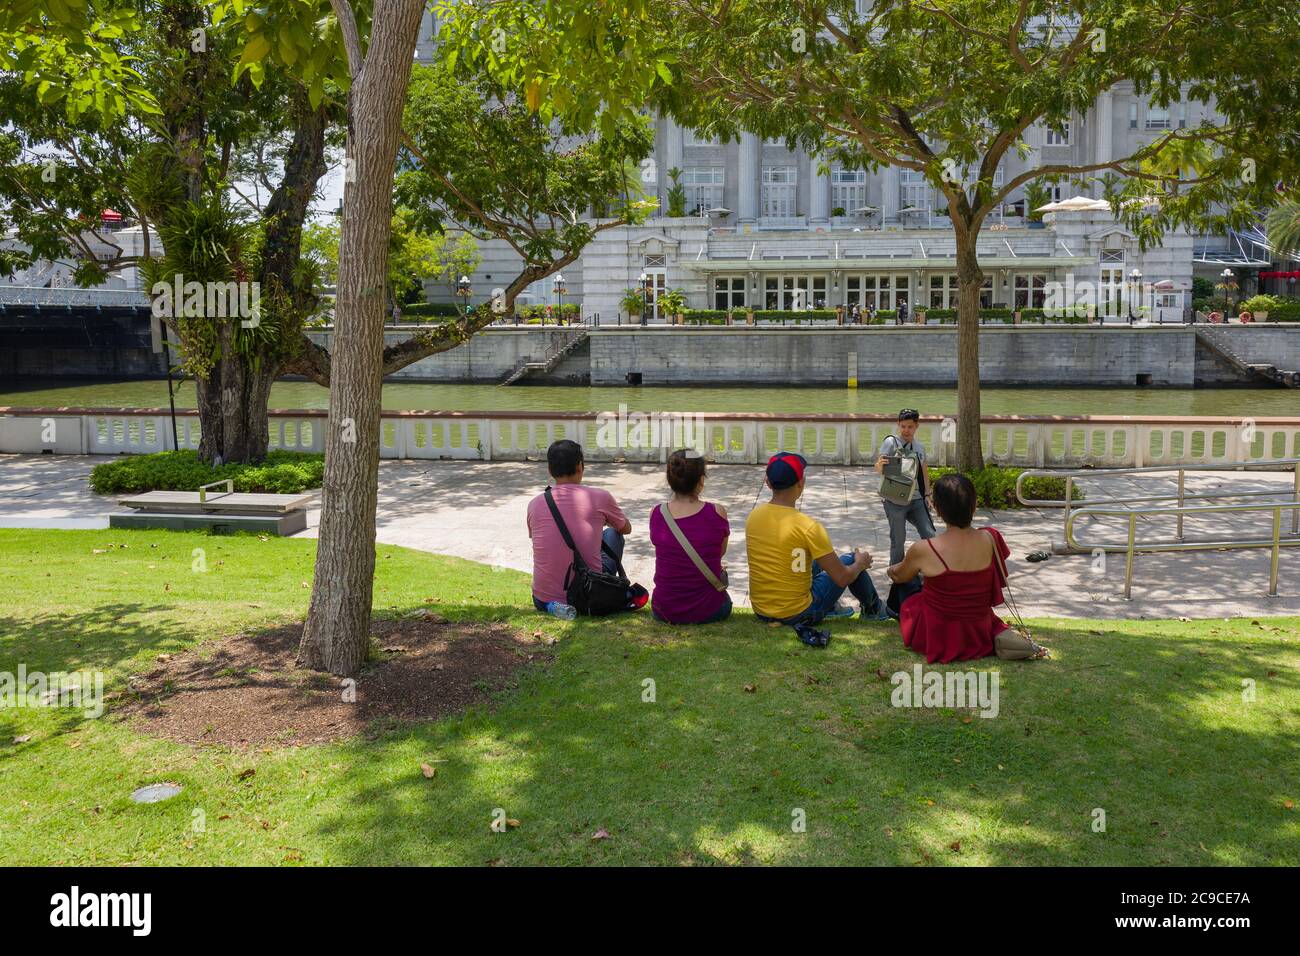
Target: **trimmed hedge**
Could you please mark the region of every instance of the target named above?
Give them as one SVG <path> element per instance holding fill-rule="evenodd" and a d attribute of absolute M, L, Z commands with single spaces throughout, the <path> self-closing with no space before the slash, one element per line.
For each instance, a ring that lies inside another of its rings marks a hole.
<path fill-rule="evenodd" d="M 179 450 L 151 454 L 125 456 L 94 467 L 90 477 L 90 487 L 97 494 L 137 493 L 155 490 L 174 490 L 197 491 L 201 485 L 232 478 L 236 492 L 296 493 L 321 487 L 323 479 L 324 455 L 284 451 L 271 451 L 264 462 L 257 464 L 226 464 L 216 469 L 203 462 L 194 450 Z"/>
<path fill-rule="evenodd" d="M 1026 469 L 1000 466 L 986 466 L 980 470 L 967 473 L 976 489 L 979 506 L 999 510 L 1023 508 L 1014 494 L 1018 477 Z M 1054 477 L 1033 477 L 1025 481 L 1025 493 L 1032 498 L 1061 500 L 1065 493 L 1065 479 Z M 933 480 L 957 470 L 950 467 L 931 467 L 928 472 Z M 1085 497 L 1076 484 L 1072 489 L 1072 500 L 1081 500 Z"/>
<path fill-rule="evenodd" d="M 804 320 L 827 321 L 834 321 L 837 313 L 832 309 L 821 309 L 819 310 L 802 310 L 798 311 L 786 310 L 754 310 L 755 321 L 762 321 L 782 322 L 789 323 L 792 319 L 795 325 Z"/>
<path fill-rule="evenodd" d="M 456 317 L 459 313 L 457 305 L 453 303 L 420 302 L 403 305 L 399 307 L 402 318 L 451 317 Z"/>
<path fill-rule="evenodd" d="M 698 324 L 727 325 L 728 312 L 723 310 L 697 309 L 682 309 L 683 321 L 687 324 Z M 745 314 L 741 312 L 737 321 L 745 323 Z"/>

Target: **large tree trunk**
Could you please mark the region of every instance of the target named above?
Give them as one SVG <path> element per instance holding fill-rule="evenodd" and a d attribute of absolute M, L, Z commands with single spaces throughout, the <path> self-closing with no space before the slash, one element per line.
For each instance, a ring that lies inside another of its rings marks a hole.
<path fill-rule="evenodd" d="M 265 458 L 268 450 L 268 414 L 269 392 L 275 378 L 275 369 L 250 369 L 236 358 L 227 358 L 217 363 L 209 376 L 196 379 L 196 391 L 201 433 L 198 455 L 206 462 L 238 463 L 257 462 Z"/>
<path fill-rule="evenodd" d="M 321 522 L 311 601 L 299 651 L 299 664 L 340 675 L 354 675 L 367 658 L 372 603 L 385 296 L 394 171 L 403 108 L 424 0 L 378 0 L 373 9 L 370 43 L 361 69 L 353 65 L 354 79 L 349 98 L 349 155 L 353 174 L 346 183 L 341 240 Z"/>
<path fill-rule="evenodd" d="M 954 216 L 959 287 L 957 364 L 958 408 L 956 435 L 957 451 L 956 467 L 965 473 L 983 467 L 981 436 L 980 372 L 979 367 L 979 296 L 984 277 L 977 258 L 977 230 L 963 227 Z"/>
<path fill-rule="evenodd" d="M 263 214 L 264 243 L 254 279 L 259 282 L 265 301 L 275 302 L 273 307 L 283 313 L 274 317 L 277 322 L 292 321 L 291 314 L 307 315 L 317 303 L 314 288 L 298 286 L 296 273 L 301 259 L 301 231 L 316 184 L 324 172 L 324 133 L 329 120 L 324 109 L 311 110 L 304 90 L 296 90 L 296 119 L 293 140 L 286 155 L 284 173 Z M 221 319 L 219 327 L 220 355 L 208 376 L 196 382 L 199 401 L 201 436 L 199 454 L 206 462 L 245 463 L 263 461 L 269 449 L 268 410 L 270 389 L 281 370 L 282 353 L 279 346 L 253 366 L 235 352 L 234 341 L 239 332 L 239 319 Z"/>

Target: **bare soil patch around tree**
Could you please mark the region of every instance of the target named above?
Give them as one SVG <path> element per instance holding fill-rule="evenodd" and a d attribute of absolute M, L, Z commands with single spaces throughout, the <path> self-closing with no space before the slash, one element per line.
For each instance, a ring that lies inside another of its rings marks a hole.
<path fill-rule="evenodd" d="M 539 635 L 527 635 L 500 624 L 455 623 L 428 612 L 415 618 L 373 621 L 371 632 L 375 656 L 355 679 L 355 688 L 341 678 L 297 667 L 295 661 L 302 630 L 301 623 L 255 633 L 233 635 L 179 654 L 159 655 L 153 670 L 133 676 L 116 714 L 142 733 L 179 742 L 243 748 L 325 743 L 383 730 L 401 722 L 432 720 L 462 713 L 501 690 L 516 686 L 521 670 L 548 662 L 552 655 Z"/>

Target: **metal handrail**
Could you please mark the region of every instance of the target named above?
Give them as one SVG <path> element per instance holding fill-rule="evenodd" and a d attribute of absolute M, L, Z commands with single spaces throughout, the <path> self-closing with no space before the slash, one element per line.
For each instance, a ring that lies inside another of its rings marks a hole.
<path fill-rule="evenodd" d="M 221 485 L 225 485 L 225 490 L 222 495 L 229 495 L 234 493 L 233 479 L 224 479 L 201 485 L 198 490 L 200 503 L 206 502 L 208 494 L 208 489 L 216 487 Z"/>
<path fill-rule="evenodd" d="M 1268 547 L 1272 549 L 1269 596 L 1277 597 L 1279 555 L 1282 547 L 1300 546 L 1300 538 L 1284 539 L 1281 534 L 1281 511 L 1291 509 L 1294 517 L 1300 513 L 1300 500 L 1286 503 L 1198 506 L 1190 506 L 1173 510 L 1162 508 L 1139 509 L 1090 507 L 1079 509 L 1067 517 L 1065 528 L 1065 541 L 1068 547 L 1083 551 L 1126 551 L 1124 600 L 1131 599 L 1133 558 L 1136 551 L 1155 552 L 1234 549 Z M 1272 539 L 1242 539 L 1172 543 L 1156 542 L 1141 544 L 1136 543 L 1136 521 L 1139 516 L 1148 515 L 1162 516 L 1177 513 L 1180 523 L 1183 514 L 1247 511 L 1272 511 L 1274 515 Z M 1073 522 L 1081 515 L 1093 516 L 1097 515 L 1128 516 L 1127 542 L 1123 545 L 1102 543 L 1090 546 L 1074 541 Z"/>
<path fill-rule="evenodd" d="M 1186 500 L 1207 500 L 1279 495 L 1286 492 L 1272 490 L 1258 491 L 1206 493 L 1189 495 L 1185 493 L 1185 476 L 1188 471 L 1238 471 L 1254 468 L 1288 466 L 1294 471 L 1293 500 L 1300 503 L 1300 458 L 1283 458 L 1234 463 L 1213 463 L 1190 465 L 1166 465 L 1121 469 L 1088 469 L 1069 471 L 1039 469 L 1023 471 L 1018 477 L 1015 488 L 1016 497 L 1025 507 L 1063 507 L 1067 532 L 1066 545 L 1070 542 L 1069 530 L 1072 520 L 1074 478 L 1098 479 L 1138 474 L 1177 473 L 1178 491 L 1176 495 L 1150 495 L 1093 499 L 1082 510 L 1090 510 L 1096 505 L 1177 500 L 1178 509 L 1139 509 L 1144 513 L 1176 515 L 1177 519 L 1176 539 L 1183 541 L 1183 505 Z M 1026 499 L 1023 490 L 1024 482 L 1031 477 L 1053 477 L 1065 479 L 1065 497 L 1061 499 Z M 1292 534 L 1300 534 L 1300 510 L 1292 510 Z"/>

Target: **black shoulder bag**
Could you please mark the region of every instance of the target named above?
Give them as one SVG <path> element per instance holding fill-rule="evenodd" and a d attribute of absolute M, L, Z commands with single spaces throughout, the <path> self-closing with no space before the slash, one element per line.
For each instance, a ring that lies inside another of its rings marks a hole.
<path fill-rule="evenodd" d="M 602 551 L 614 557 L 618 574 L 609 574 L 600 569 L 593 570 L 587 566 L 576 546 L 553 498 L 550 486 L 544 491 L 547 505 L 564 541 L 573 553 L 573 560 L 564 581 L 567 601 L 582 615 L 604 616 L 628 609 L 633 587 L 617 558 L 602 539 Z"/>

